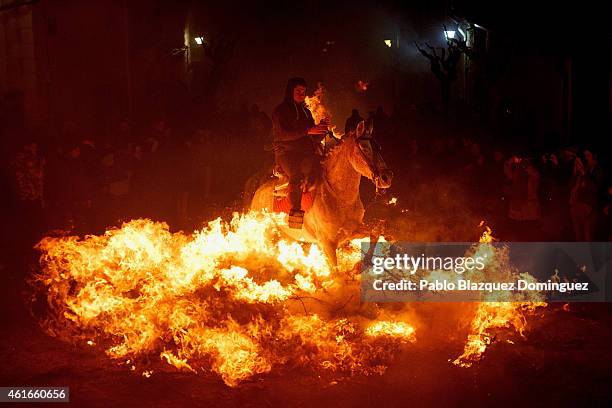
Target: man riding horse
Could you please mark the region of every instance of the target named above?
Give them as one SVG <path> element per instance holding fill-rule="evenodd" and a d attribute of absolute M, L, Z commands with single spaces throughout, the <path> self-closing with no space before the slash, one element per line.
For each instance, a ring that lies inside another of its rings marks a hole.
<path fill-rule="evenodd" d="M 324 137 L 328 130 L 329 120 L 323 119 L 320 124 L 315 124 L 312 114 L 306 106 L 305 101 L 307 85 L 304 79 L 295 77 L 288 80 L 283 102 L 274 109 L 273 116 L 273 143 L 276 164 L 280 166 L 288 178 L 288 192 L 291 208 L 289 215 L 289 225 L 293 228 L 302 228 L 304 213 L 301 207 L 302 187 L 305 180 L 311 173 L 317 161 L 315 143 L 319 141 Z"/>

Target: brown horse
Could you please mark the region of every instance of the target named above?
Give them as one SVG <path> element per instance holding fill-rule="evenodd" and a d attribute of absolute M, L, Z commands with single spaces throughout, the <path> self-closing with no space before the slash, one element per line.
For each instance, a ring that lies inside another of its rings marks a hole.
<path fill-rule="evenodd" d="M 359 195 L 360 178 L 364 176 L 373 181 L 377 189 L 385 189 L 391 186 L 392 173 L 386 166 L 376 142 L 372 137 L 372 126 L 366 127 L 362 120 L 355 131 L 344 136 L 339 143 L 328 152 L 322 162 L 321 176 L 314 184 L 314 198 L 312 206 L 305 214 L 302 230 L 288 228 L 284 228 L 282 232 L 294 239 L 320 244 L 332 267 L 337 265 L 336 249 L 354 237 L 361 230 L 364 213 L 364 208 Z M 272 209 L 274 187 L 277 180 L 271 180 L 259 186 L 251 202 L 251 210 Z"/>

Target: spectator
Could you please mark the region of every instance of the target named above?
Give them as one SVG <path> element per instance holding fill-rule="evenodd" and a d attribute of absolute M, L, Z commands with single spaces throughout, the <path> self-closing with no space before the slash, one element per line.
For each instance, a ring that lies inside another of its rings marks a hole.
<path fill-rule="evenodd" d="M 350 117 L 346 119 L 344 132 L 347 134 L 352 131 L 356 130 L 357 126 L 363 119 L 360 115 L 358 110 L 356 109 L 352 109 L 352 112 Z"/>
<path fill-rule="evenodd" d="M 574 161 L 574 168 L 571 182 L 570 203 L 570 211 L 574 233 L 575 240 L 589 242 L 594 240 L 598 216 L 598 191 L 603 179 L 603 173 L 599 167 L 595 155 L 587 149 L 584 153 L 586 164 L 578 156 Z"/>
<path fill-rule="evenodd" d="M 510 202 L 508 216 L 511 220 L 536 222 L 540 220 L 541 216 L 541 210 L 539 200 L 539 192 L 540 174 L 530 159 L 522 159 L 514 156 L 505 163 L 505 171 L 506 175 L 511 182 L 510 197 Z M 535 226 L 532 224 L 532 233 Z M 517 224 L 517 230 L 519 229 Z"/>
<path fill-rule="evenodd" d="M 378 106 L 376 112 L 374 116 L 374 128 L 376 136 L 381 140 L 387 139 L 388 134 L 389 126 L 389 117 L 384 111 L 383 106 Z"/>
<path fill-rule="evenodd" d="M 253 104 L 250 112 L 249 119 L 250 123 L 249 126 L 250 130 L 254 137 L 254 141 L 255 141 L 261 146 L 266 143 L 270 143 L 272 140 L 271 138 L 272 122 L 265 112 L 261 111 L 257 104 Z"/>
<path fill-rule="evenodd" d="M 612 185 L 609 185 L 607 190 L 605 199 L 604 199 L 602 212 L 603 218 L 601 225 L 602 225 L 601 238 L 604 241 L 612 241 Z"/>
<path fill-rule="evenodd" d="M 18 208 L 21 215 L 19 218 L 23 221 L 27 220 L 32 232 L 37 233 L 42 226 L 42 212 L 44 204 L 43 199 L 43 186 L 45 162 L 39 151 L 37 143 L 33 141 L 24 145 L 20 152 L 18 152 L 12 163 L 18 201 Z"/>
<path fill-rule="evenodd" d="M 48 182 L 44 183 L 53 187 L 48 194 L 50 206 L 51 223 L 60 228 L 76 229 L 78 233 L 87 231 L 87 223 L 91 218 L 91 214 L 93 187 L 82 159 L 80 143 L 67 143 L 63 151 L 49 163 Z"/>

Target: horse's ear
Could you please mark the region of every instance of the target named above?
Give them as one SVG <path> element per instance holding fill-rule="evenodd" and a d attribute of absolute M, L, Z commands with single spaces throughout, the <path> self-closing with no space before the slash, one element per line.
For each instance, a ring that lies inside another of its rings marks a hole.
<path fill-rule="evenodd" d="M 359 138 L 362 136 L 365 130 L 365 123 L 366 122 L 362 121 L 357 125 L 356 132 L 356 137 Z"/>

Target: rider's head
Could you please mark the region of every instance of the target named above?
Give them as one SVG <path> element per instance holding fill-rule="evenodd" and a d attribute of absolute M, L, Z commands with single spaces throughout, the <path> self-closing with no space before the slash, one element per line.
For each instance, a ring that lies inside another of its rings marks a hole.
<path fill-rule="evenodd" d="M 289 79 L 286 89 L 285 98 L 287 101 L 291 100 L 295 103 L 299 104 L 305 101 L 306 91 L 307 86 L 306 82 L 303 78 L 297 77 L 293 78 Z"/>

